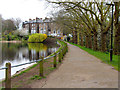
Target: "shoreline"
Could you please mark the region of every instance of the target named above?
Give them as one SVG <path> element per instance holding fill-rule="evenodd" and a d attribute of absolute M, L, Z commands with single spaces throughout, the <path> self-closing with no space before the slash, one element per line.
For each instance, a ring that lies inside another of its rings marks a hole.
<path fill-rule="evenodd" d="M 21 70 L 15 71 L 17 72 L 10 76 L 12 77 L 10 78 L 14 77 L 19 74 L 23 71 L 24 71 L 28 69 L 34 65 L 35 64 L 37 63 L 35 62 L 33 63 L 27 67 L 25 68 L 19 69 Z M 4 81 L 5 79 L 6 78 L 2 78 L 1 80 L 0 78 L 0 83 Z M 54 54 L 53 52 L 52 54 L 51 54 L 48 56 L 47 56 L 43 58 L 47 58 Z"/>
<path fill-rule="evenodd" d="M 14 41 L 0 41 L 0 43 L 21 43 L 23 41 L 18 41 L 12 40 Z"/>

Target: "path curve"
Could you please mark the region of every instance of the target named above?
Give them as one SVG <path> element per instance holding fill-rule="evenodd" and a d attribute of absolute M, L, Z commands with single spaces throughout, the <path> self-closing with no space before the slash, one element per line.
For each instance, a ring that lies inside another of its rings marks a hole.
<path fill-rule="evenodd" d="M 113 67 L 103 63 L 100 60 L 93 56 L 82 50 L 78 47 L 74 46 L 70 44 L 68 44 L 68 47 L 69 51 L 64 58 L 63 64 L 56 70 L 48 76 L 42 88 L 118 88 L 118 71 L 114 70 Z M 38 83 L 38 81 L 35 85 L 34 83 L 34 87 L 39 88 L 41 88 L 39 84 L 42 82 Z"/>

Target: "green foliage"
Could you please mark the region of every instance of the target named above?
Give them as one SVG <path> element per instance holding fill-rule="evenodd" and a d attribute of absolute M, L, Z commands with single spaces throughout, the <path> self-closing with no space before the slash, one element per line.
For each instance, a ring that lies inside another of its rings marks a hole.
<path fill-rule="evenodd" d="M 39 64 L 35 64 L 33 65 L 29 68 L 16 75 L 14 76 L 13 77 L 13 78 L 23 74 L 24 73 L 28 72 L 30 70 L 38 65 Z"/>
<path fill-rule="evenodd" d="M 39 75 L 35 75 L 29 79 L 34 80 L 36 79 L 39 80 L 43 78 L 47 78 L 45 76 L 43 77 L 37 76 Z"/>
<path fill-rule="evenodd" d="M 48 70 L 54 71 L 53 70 L 57 68 L 54 67 L 48 67 Z M 52 62 L 52 64 L 53 64 L 53 63 Z"/>
<path fill-rule="evenodd" d="M 29 36 L 30 35 L 25 35 L 22 37 L 24 40 L 28 40 Z"/>
<path fill-rule="evenodd" d="M 54 53 L 50 54 L 52 55 L 48 55 L 51 56 L 55 55 L 55 53 L 57 53 L 65 46 L 67 45 L 65 42 L 57 40 L 59 42 L 60 46 L 58 50 Z"/>
<path fill-rule="evenodd" d="M 113 60 L 114 61 L 110 62 L 110 55 L 111 54 L 98 51 L 95 51 L 91 49 L 84 47 L 81 46 L 73 43 L 69 42 L 71 44 L 77 46 L 83 50 L 87 51 L 89 54 L 93 55 L 98 58 L 103 62 L 111 65 L 117 70 L 119 69 L 118 64 L 119 63 L 118 60 L 118 55 L 113 55 Z"/>
<path fill-rule="evenodd" d="M 10 33 L 5 35 L 4 33 L 2 36 L 2 40 L 8 40 L 6 41 L 16 40 L 20 40 L 24 41 L 28 40 L 29 36 L 29 35 L 20 36 L 20 35 Z"/>
<path fill-rule="evenodd" d="M 29 42 L 43 42 L 47 37 L 43 34 L 39 33 L 35 33 L 35 34 L 30 35 L 28 41 Z"/>

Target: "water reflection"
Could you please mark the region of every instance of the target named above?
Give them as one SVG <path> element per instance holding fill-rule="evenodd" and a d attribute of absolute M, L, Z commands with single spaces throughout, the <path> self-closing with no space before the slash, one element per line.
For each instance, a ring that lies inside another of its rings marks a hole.
<path fill-rule="evenodd" d="M 46 57 L 47 56 L 54 52 L 59 48 L 56 44 L 51 44 L 53 45 L 49 44 L 49 45 L 41 43 L 4 43 L 0 43 L 0 45 L 2 44 L 2 58 L 0 62 L 0 67 L 4 67 L 6 62 L 11 62 L 12 66 L 14 65 L 18 65 L 19 64 L 28 62 L 32 60 L 37 60 L 42 56 Z M 25 65 L 27 66 L 22 66 L 21 68 L 17 68 L 15 69 L 14 67 L 14 72 L 11 73 L 13 74 L 17 71 L 22 68 L 24 68 L 29 65 Z M 3 79 L 4 73 L 3 70 L 1 71 L 0 69 L 0 73 L 1 74 L 2 73 L 3 73 L 2 75 L 0 75 L 0 76 L 0 80 L 2 77 Z"/>

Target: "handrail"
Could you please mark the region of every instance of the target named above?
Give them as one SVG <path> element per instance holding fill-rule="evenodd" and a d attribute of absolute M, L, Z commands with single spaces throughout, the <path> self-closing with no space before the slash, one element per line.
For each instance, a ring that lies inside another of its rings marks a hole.
<path fill-rule="evenodd" d="M 28 64 L 34 63 L 42 60 L 43 59 L 38 59 L 40 60 L 36 60 L 25 63 L 17 65 L 11 66 L 11 68 L 22 66 Z M 44 60 L 54 57 L 56 55 L 51 55 L 53 56 L 45 57 Z M 7 69 L 7 67 L 3 67 L 1 68 L 0 69 L 0 70 Z M 57 56 L 60 52 L 57 52 L 59 53 L 56 53 Z M 66 47 L 61 48 L 64 49 Z"/>
<path fill-rule="evenodd" d="M 17 65 L 11 66 L 11 68 L 22 66 L 28 64 L 34 63 L 42 60 L 43 59 L 38 59 L 40 60 L 36 60 L 25 63 Z M 52 55 L 54 56 L 46 57 L 45 56 L 44 60 L 54 57 L 56 55 Z M 0 69 L 0 70 L 7 69 L 7 67 L 3 67 L 1 68 Z M 56 53 L 59 54 L 61 52 Z"/>

